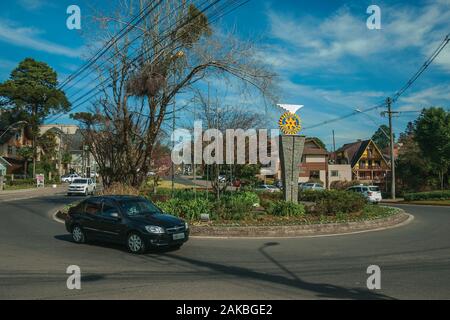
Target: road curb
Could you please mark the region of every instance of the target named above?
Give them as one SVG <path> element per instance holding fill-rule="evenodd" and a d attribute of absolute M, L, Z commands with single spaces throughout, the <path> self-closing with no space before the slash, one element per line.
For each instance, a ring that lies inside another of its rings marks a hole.
<path fill-rule="evenodd" d="M 327 237 L 356 234 L 379 231 L 405 226 L 414 220 L 414 216 L 399 208 L 400 212 L 390 217 L 373 220 L 360 221 L 356 222 L 307 225 L 275 226 L 234 227 L 201 227 L 191 226 L 191 233 L 189 237 L 199 239 L 267 239 L 282 238 L 286 239 L 293 238 L 306 238 Z M 58 217 L 59 209 L 51 215 L 54 221 L 64 224 L 64 220 Z"/>
<path fill-rule="evenodd" d="M 201 227 L 191 226 L 191 237 L 208 239 L 213 238 L 230 239 L 249 238 L 253 239 L 280 238 L 296 238 L 319 237 L 345 235 L 379 231 L 403 226 L 409 224 L 415 217 L 401 209 L 400 212 L 392 216 L 380 219 L 345 223 L 337 223 L 310 225 L 273 226 L 237 227 Z"/>

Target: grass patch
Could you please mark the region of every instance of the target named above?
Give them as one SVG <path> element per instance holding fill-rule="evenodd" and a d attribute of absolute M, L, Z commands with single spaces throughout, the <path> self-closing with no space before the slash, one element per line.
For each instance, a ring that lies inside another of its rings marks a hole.
<path fill-rule="evenodd" d="M 450 199 L 446 199 L 448 200 L 429 200 L 411 201 L 405 201 L 401 203 L 408 204 L 427 205 L 446 206 L 450 206 Z"/>

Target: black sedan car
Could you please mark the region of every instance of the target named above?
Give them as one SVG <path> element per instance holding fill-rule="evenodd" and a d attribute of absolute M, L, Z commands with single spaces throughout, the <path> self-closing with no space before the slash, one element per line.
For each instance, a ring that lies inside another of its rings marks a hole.
<path fill-rule="evenodd" d="M 71 233 L 73 240 L 77 243 L 84 243 L 93 239 L 125 244 L 131 253 L 143 253 L 151 247 L 170 247 L 179 248 L 189 239 L 189 227 L 186 222 L 174 216 L 165 214 L 150 201 L 142 197 L 130 196 L 102 196 L 100 197 L 92 197 L 71 208 L 68 213 L 65 223 L 67 231 Z"/>

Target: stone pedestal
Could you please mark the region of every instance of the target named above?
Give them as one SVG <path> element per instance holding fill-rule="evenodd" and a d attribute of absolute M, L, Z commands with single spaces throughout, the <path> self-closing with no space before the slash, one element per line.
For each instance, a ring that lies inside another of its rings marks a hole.
<path fill-rule="evenodd" d="M 305 136 L 289 135 L 282 135 L 280 138 L 280 153 L 281 169 L 284 197 L 285 201 L 288 201 L 296 203 L 298 202 L 298 181 L 300 170 L 301 161 L 303 153 L 305 140 Z"/>

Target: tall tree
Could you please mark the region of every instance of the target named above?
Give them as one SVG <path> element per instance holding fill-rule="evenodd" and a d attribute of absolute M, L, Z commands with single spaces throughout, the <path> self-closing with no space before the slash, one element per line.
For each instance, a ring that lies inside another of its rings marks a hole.
<path fill-rule="evenodd" d="M 450 112 L 443 109 L 443 108 L 432 107 L 423 110 L 421 114 L 415 123 L 415 128 L 414 132 L 415 138 L 425 158 L 432 164 L 434 171 L 438 173 L 440 183 L 442 190 L 444 187 L 444 176 L 447 174 L 450 163 Z"/>
<path fill-rule="evenodd" d="M 35 174 L 37 151 L 37 140 L 39 133 L 39 125 L 43 123 L 46 117 L 52 114 L 70 110 L 70 104 L 63 91 L 58 88 L 57 74 L 52 68 L 45 63 L 37 61 L 31 58 L 26 58 L 11 72 L 9 80 L 0 84 L 0 104 L 3 109 L 12 109 L 18 113 L 25 112 L 27 116 L 26 120 L 29 124 L 32 132 L 33 162 L 33 177 Z"/>
<path fill-rule="evenodd" d="M 390 137 L 389 139 L 390 132 L 389 127 L 386 125 L 381 125 L 371 138 L 380 149 L 380 150 L 384 150 L 388 148 L 390 144 Z M 395 140 L 395 135 L 394 138 Z"/>
<path fill-rule="evenodd" d="M 97 162 L 105 175 L 103 180 L 106 184 L 120 182 L 139 187 L 145 180 L 150 169 L 155 146 L 160 136 L 162 124 L 172 112 L 172 107 L 176 96 L 190 91 L 201 80 L 213 75 L 223 79 L 227 76 L 236 78 L 264 93 L 268 93 L 274 75 L 266 70 L 263 64 L 257 60 L 253 46 L 221 32 L 215 34 L 209 25 L 207 15 L 185 0 L 167 0 L 146 16 L 127 36 L 115 43 L 112 49 L 112 56 L 106 63 L 100 62 L 96 69 L 100 74 L 100 79 L 106 78 L 102 89 L 103 95 L 94 105 L 92 109 L 94 117 L 76 116 L 84 128 L 83 132 Z M 122 3 L 114 15 L 97 17 L 101 27 L 96 29 L 104 31 L 101 36 L 105 43 L 109 41 L 113 33 L 122 28 L 129 18 L 142 11 L 149 4 L 151 0 L 131 0 Z M 138 41 L 130 42 L 138 35 Z"/>
<path fill-rule="evenodd" d="M 435 182 L 430 178 L 432 172 L 430 164 L 423 155 L 423 154 L 414 136 L 414 123 L 409 122 L 405 131 L 406 132 L 401 133 L 398 141 L 401 146 L 396 164 L 397 171 L 401 186 L 404 192 L 411 191 L 422 191 L 426 190 Z"/>

